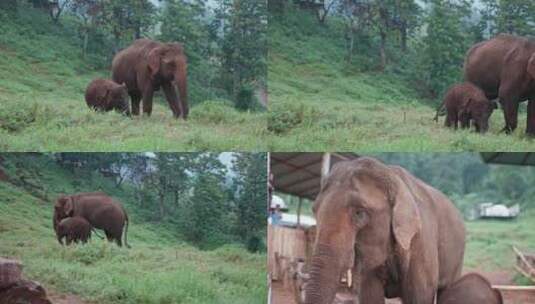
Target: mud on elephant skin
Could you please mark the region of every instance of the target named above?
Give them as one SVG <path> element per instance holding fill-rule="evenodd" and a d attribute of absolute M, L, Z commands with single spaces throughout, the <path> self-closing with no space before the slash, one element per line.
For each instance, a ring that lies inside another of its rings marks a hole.
<path fill-rule="evenodd" d="M 86 102 L 89 108 L 99 111 L 110 111 L 115 110 L 130 116 L 130 112 L 128 100 L 128 94 L 126 86 L 125 84 L 120 85 L 110 80 L 104 79 L 95 79 L 86 87 L 85 98 Z"/>
<path fill-rule="evenodd" d="M 114 57 L 112 65 L 112 77 L 115 82 L 120 83 L 125 83 L 131 98 L 132 110 L 132 115 L 139 115 L 140 109 L 140 102 L 143 101 L 143 112 L 149 116 L 152 112 L 152 105 L 153 93 L 162 87 L 167 101 L 173 113 L 174 117 L 186 119 L 189 112 L 187 86 L 187 59 L 182 45 L 178 43 L 163 43 L 147 39 L 139 39 L 127 48 L 121 51 Z"/>
<path fill-rule="evenodd" d="M 503 299 L 501 293 L 497 290 L 492 289 L 490 282 L 485 278 L 479 274 L 475 273 L 470 273 L 465 275 L 446 289 L 439 295 L 438 304 L 479 304 L 483 303 L 488 304 L 503 304 Z"/>
<path fill-rule="evenodd" d="M 386 165 L 372 158 L 361 158 L 354 161 L 340 162 L 334 165 L 314 203 L 313 208 L 317 223 L 316 238 L 308 272 L 310 277 L 305 287 L 305 304 L 332 304 L 341 274 L 348 269 L 353 269 L 355 286 L 353 287 L 359 296 L 359 303 L 373 304 L 384 303 L 386 298 L 401 297 L 404 303 L 432 304 L 438 292 L 457 280 L 461 274 L 465 243 L 465 229 L 461 215 L 449 199 L 443 194 L 412 175 L 401 167 Z"/>
<path fill-rule="evenodd" d="M 83 218 L 89 222 L 94 228 L 104 230 L 106 236 L 109 241 L 115 241 L 117 245 L 122 246 L 123 227 L 124 229 L 124 243 L 128 248 L 127 237 L 129 221 L 127 213 L 121 204 L 103 192 L 88 192 L 86 193 L 79 193 L 71 195 L 61 195 L 57 200 L 54 207 L 54 214 L 53 219 L 55 230 L 61 220 L 68 217 L 74 217 L 78 216 Z"/>
<path fill-rule="evenodd" d="M 483 91 L 473 84 L 466 82 L 465 83 L 457 84 L 451 87 L 447 92 L 441 105 L 437 110 L 435 121 L 438 121 L 438 117 L 442 109 L 446 110 L 445 126 L 457 129 L 460 122 L 462 128 L 469 128 L 472 121 L 477 132 L 483 133 L 489 130 L 489 120 L 492 113 L 497 107 L 495 103 L 488 100 Z"/>
<path fill-rule="evenodd" d="M 519 103 L 528 100 L 528 105 L 526 134 L 535 135 L 535 39 L 504 34 L 500 34 L 492 39 L 475 44 L 467 53 L 464 66 L 464 74 L 465 80 L 475 84 L 484 91 L 488 99 L 492 100 L 498 97 L 504 111 L 505 125 L 504 130 L 510 133 L 517 128 Z"/>
<path fill-rule="evenodd" d="M 88 221 L 81 217 L 78 216 L 74 217 L 70 217 L 62 219 L 57 226 L 56 231 L 56 235 L 59 243 L 63 245 L 63 240 L 65 237 L 66 245 L 70 245 L 72 242 L 76 243 L 80 242 L 85 243 L 91 238 L 91 233 L 92 227 Z"/>

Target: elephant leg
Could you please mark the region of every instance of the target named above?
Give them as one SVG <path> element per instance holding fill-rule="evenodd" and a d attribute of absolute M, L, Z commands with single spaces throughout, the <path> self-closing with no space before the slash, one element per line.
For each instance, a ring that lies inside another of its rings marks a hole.
<path fill-rule="evenodd" d="M 162 85 L 162 87 L 164 92 L 168 103 L 172 111 L 175 118 L 179 118 L 183 112 L 182 106 L 181 105 L 178 100 L 178 98 L 175 87 L 172 83 L 166 83 Z"/>
<path fill-rule="evenodd" d="M 511 133 L 512 132 L 517 128 L 518 110 L 519 104 L 516 98 L 506 98 L 508 99 L 504 99 L 503 106 L 504 104 L 504 116 L 506 124 L 504 129 L 507 133 Z"/>
<path fill-rule="evenodd" d="M 528 101 L 527 112 L 527 122 L 526 133 L 531 136 L 535 136 L 535 99 Z"/>
<path fill-rule="evenodd" d="M 376 304 L 385 304 L 385 294 L 384 287 L 382 281 L 373 271 L 367 274 L 363 274 L 361 279 L 361 283 L 359 293 L 359 303 Z"/>
<path fill-rule="evenodd" d="M 148 116 L 150 116 L 152 112 L 153 100 L 153 95 L 154 91 L 152 87 L 153 86 L 147 86 L 144 91 L 143 94 L 143 112 Z"/>
<path fill-rule="evenodd" d="M 112 242 L 114 238 L 111 232 L 110 232 L 106 230 L 105 229 L 105 234 L 108 241 L 111 242 Z"/>
<path fill-rule="evenodd" d="M 140 108 L 141 96 L 140 94 L 136 92 L 137 93 L 130 93 L 131 100 L 131 104 L 132 110 L 131 108 L 132 114 L 133 115 L 139 115 L 140 113 Z"/>

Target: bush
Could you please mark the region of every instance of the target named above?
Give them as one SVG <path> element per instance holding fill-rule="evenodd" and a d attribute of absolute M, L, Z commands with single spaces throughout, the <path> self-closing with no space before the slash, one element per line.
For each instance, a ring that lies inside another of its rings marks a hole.
<path fill-rule="evenodd" d="M 248 85 L 243 85 L 239 90 L 236 99 L 235 107 L 239 110 L 245 111 L 246 110 L 252 109 L 255 103 L 256 103 L 256 99 L 254 95 L 254 90 L 252 86 Z"/>
<path fill-rule="evenodd" d="M 307 121 L 313 121 L 318 118 L 319 114 L 316 109 L 299 102 L 280 102 L 272 106 L 268 116 L 268 130 L 276 134 L 283 134 L 287 133 L 292 129 Z"/>

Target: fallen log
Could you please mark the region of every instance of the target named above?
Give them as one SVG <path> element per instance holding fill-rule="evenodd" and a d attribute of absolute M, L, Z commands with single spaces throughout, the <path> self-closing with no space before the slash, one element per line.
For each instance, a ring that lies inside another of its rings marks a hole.
<path fill-rule="evenodd" d="M 535 286 L 524 286 L 506 285 L 492 285 L 493 290 L 494 289 L 510 291 L 534 291 L 535 293 Z"/>
<path fill-rule="evenodd" d="M 18 261 L 9 259 L 1 258 L 0 256 L 0 289 L 2 289 L 10 286 L 22 279 L 22 264 Z"/>

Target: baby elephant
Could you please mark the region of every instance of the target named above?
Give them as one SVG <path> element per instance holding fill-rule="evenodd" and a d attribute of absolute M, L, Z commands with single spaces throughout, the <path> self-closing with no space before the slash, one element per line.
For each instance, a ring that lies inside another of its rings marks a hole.
<path fill-rule="evenodd" d="M 446 109 L 446 115 L 445 126 L 457 129 L 458 125 L 459 121 L 462 128 L 470 128 L 470 123 L 472 120 L 477 132 L 483 133 L 487 131 L 489 127 L 489 120 L 493 110 L 497 107 L 495 103 L 488 100 L 483 91 L 473 84 L 467 82 L 455 85 L 448 90 L 442 104 L 437 111 L 434 121 L 438 121 L 439 112 L 444 108 Z"/>
<path fill-rule="evenodd" d="M 125 84 L 118 84 L 110 80 L 104 79 L 94 79 L 88 86 L 85 93 L 85 99 L 88 106 L 94 110 L 103 111 L 107 111 L 116 110 L 130 116 L 129 102 L 127 88 Z"/>
<path fill-rule="evenodd" d="M 438 300 L 438 304 L 479 304 L 483 303 L 488 304 L 503 304 L 502 294 L 499 291 L 492 289 L 491 285 L 487 279 L 480 275 L 475 273 L 471 273 L 463 276 L 457 281 L 440 293 Z"/>
<path fill-rule="evenodd" d="M 80 241 L 83 243 L 87 243 L 91 236 L 92 227 L 88 221 L 81 217 L 70 217 L 64 219 L 57 225 L 56 229 L 56 233 L 59 243 L 63 245 L 63 238 L 67 239 L 66 240 L 66 245 L 69 245 L 73 242 L 77 243 Z"/>

